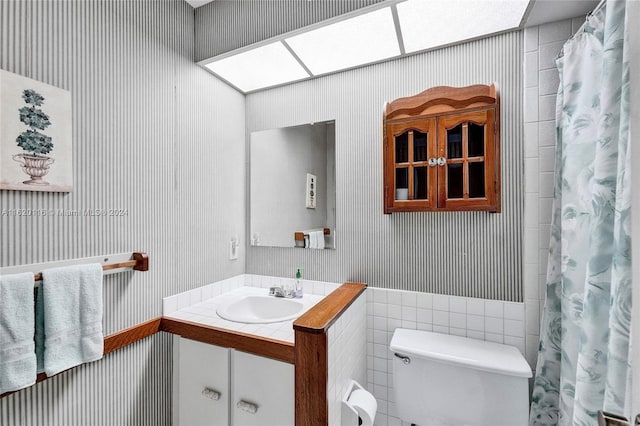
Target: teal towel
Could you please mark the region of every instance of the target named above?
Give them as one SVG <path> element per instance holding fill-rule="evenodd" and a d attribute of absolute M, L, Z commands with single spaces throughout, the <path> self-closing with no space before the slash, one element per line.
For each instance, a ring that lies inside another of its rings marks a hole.
<path fill-rule="evenodd" d="M 42 285 L 41 283 L 36 287 L 35 296 L 35 347 L 37 363 L 37 373 L 44 373 L 44 343 L 45 339 L 44 330 L 44 299 Z"/>
<path fill-rule="evenodd" d="M 34 276 L 32 272 L 0 276 L 0 394 L 21 389 L 34 384 L 36 380 L 36 359 L 34 343 Z"/>
<path fill-rule="evenodd" d="M 83 363 L 101 359 L 103 355 L 103 344 L 102 319 L 103 315 L 102 280 L 103 272 L 100 264 L 91 264 L 49 269 L 43 271 L 44 331 L 44 372 L 50 376 Z"/>

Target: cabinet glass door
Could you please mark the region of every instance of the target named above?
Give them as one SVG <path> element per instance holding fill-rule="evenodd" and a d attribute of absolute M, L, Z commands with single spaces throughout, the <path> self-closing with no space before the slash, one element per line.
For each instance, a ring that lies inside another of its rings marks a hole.
<path fill-rule="evenodd" d="M 394 163 L 395 165 L 395 200 L 400 201 L 409 200 L 409 169 L 410 163 L 409 159 L 410 145 L 410 140 L 413 136 L 411 131 L 405 129 L 405 131 L 394 137 L 395 151 Z"/>
<path fill-rule="evenodd" d="M 486 143 L 493 131 L 494 110 L 485 110 L 439 118 L 438 127 L 440 160 L 438 178 L 442 181 L 439 190 L 439 207 L 470 207 L 476 204 L 486 205 L 488 192 L 487 184 L 491 179 L 487 174 L 493 164 L 494 152 Z"/>
<path fill-rule="evenodd" d="M 436 163 L 435 155 L 437 151 L 435 125 L 435 118 L 418 122 L 411 122 L 390 124 L 387 129 L 388 145 L 386 155 L 392 157 L 391 170 L 387 170 L 387 179 L 385 183 L 387 200 L 393 200 L 392 203 L 385 202 L 387 207 L 391 204 L 394 209 L 410 208 L 414 210 L 420 206 L 426 208 L 435 207 L 436 195 L 435 184 L 437 177 Z"/>
<path fill-rule="evenodd" d="M 413 130 L 412 133 L 413 150 L 412 163 L 413 172 L 412 199 L 417 200 L 425 200 L 429 198 L 429 193 L 428 189 L 429 181 L 428 150 L 429 136 L 429 132 L 422 132 L 418 130 Z"/>

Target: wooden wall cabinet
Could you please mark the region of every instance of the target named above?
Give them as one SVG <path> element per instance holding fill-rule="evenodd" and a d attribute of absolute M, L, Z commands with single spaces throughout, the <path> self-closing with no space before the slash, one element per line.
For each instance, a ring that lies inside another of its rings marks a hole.
<path fill-rule="evenodd" d="M 384 213 L 400 212 L 481 210 L 500 213 L 500 153 L 499 96 L 496 88 L 493 84 L 462 87 L 436 87 L 411 97 L 401 98 L 387 104 L 384 119 Z"/>

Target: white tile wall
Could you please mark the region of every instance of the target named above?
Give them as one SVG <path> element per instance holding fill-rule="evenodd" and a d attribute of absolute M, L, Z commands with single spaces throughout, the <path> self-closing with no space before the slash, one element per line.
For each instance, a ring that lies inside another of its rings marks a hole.
<path fill-rule="evenodd" d="M 363 292 L 334 323 L 328 331 L 328 375 L 327 394 L 329 425 L 341 425 L 342 401 L 349 389 L 351 379 L 366 387 L 366 372 L 367 346 L 366 342 L 367 320 L 367 309 L 366 296 Z"/>
<path fill-rule="evenodd" d="M 365 387 L 374 394 L 378 403 L 378 411 L 375 422 L 376 426 L 390 426 L 404 424 L 397 416 L 392 386 L 392 362 L 389 344 L 395 329 L 399 327 L 437 332 L 457 335 L 516 346 L 524 356 L 525 352 L 525 303 L 520 303 L 384 289 L 370 287 L 366 289 L 367 299 L 367 383 Z"/>
<path fill-rule="evenodd" d="M 539 26 L 539 44 L 542 45 L 559 41 L 566 41 L 572 34 L 572 30 L 571 19 L 559 21 L 544 24 Z"/>
<path fill-rule="evenodd" d="M 583 17 L 570 19 L 527 28 L 524 35 L 525 50 L 524 79 L 526 83 L 524 108 L 525 114 L 525 147 L 525 219 L 523 262 L 526 323 L 524 339 L 526 358 L 535 369 L 539 336 L 540 317 L 544 302 L 546 283 L 546 272 L 553 193 L 555 150 L 555 112 L 556 96 L 559 79 L 555 61 L 564 44 L 578 29 L 584 21 Z M 515 324 L 505 321 L 502 328 L 506 332 Z M 511 336 L 502 340 L 520 344 L 519 337 L 514 340 Z"/>

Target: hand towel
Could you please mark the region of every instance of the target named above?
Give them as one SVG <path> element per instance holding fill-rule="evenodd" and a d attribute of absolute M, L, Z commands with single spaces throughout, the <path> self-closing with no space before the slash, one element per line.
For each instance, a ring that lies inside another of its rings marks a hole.
<path fill-rule="evenodd" d="M 309 238 L 309 244 L 308 248 L 315 249 L 317 244 L 316 241 L 316 236 L 313 231 L 309 230 L 305 232 L 308 234 Z"/>
<path fill-rule="evenodd" d="M 324 239 L 324 233 L 323 229 L 318 231 L 311 231 L 309 232 L 311 244 L 310 243 L 310 248 L 317 249 L 323 249 L 325 248 Z"/>
<path fill-rule="evenodd" d="M 104 345 L 102 327 L 103 308 L 102 289 L 102 268 L 99 263 L 47 269 L 43 271 L 44 321 L 45 346 L 44 351 L 44 371 L 50 376 L 85 362 L 91 362 L 102 358 Z"/>
<path fill-rule="evenodd" d="M 36 380 L 36 359 L 34 343 L 34 276 L 32 272 L 0 276 L 0 394 L 21 389 L 34 384 Z"/>

